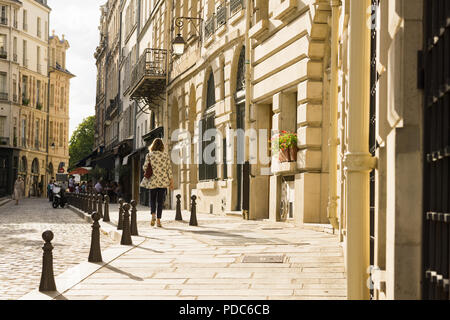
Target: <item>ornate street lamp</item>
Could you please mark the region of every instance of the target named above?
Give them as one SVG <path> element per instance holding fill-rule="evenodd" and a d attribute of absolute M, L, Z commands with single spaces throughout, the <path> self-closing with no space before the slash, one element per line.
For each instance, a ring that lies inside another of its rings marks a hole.
<path fill-rule="evenodd" d="M 198 21 L 199 27 L 203 20 L 202 18 L 186 17 L 179 17 L 175 19 L 175 24 L 178 28 L 178 33 L 176 37 L 173 41 L 172 44 L 173 48 L 173 52 L 174 54 L 179 56 L 183 54 L 185 49 L 186 43 L 184 39 L 181 34 L 181 30 L 183 29 L 185 20 L 189 22 L 191 22 L 199 36 L 201 37 L 201 33 L 194 22 L 194 21 Z"/>

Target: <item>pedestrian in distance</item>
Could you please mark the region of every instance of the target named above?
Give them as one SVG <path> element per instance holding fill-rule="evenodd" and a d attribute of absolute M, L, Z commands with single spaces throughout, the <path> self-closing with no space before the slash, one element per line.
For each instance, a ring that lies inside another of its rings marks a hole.
<path fill-rule="evenodd" d="M 103 191 L 103 187 L 101 183 L 101 180 L 99 180 L 94 187 L 97 194 L 98 193 L 102 193 Z"/>
<path fill-rule="evenodd" d="M 53 200 L 53 191 L 52 193 L 53 187 L 53 179 L 51 179 L 48 184 L 47 187 L 47 193 L 49 201 L 50 202 L 54 201 Z"/>
<path fill-rule="evenodd" d="M 23 197 L 25 189 L 24 181 L 22 177 L 22 176 L 19 175 L 14 185 L 14 198 L 16 201 L 15 205 L 17 205 L 19 204 L 19 200 Z"/>
<path fill-rule="evenodd" d="M 172 168 L 169 155 L 164 150 L 164 143 L 160 138 L 156 138 L 150 147 L 143 168 L 145 174 L 140 186 L 150 190 L 150 202 L 152 219 L 151 222 L 151 226 L 154 226 L 156 221 L 157 227 L 162 227 L 161 222 L 162 212 L 168 187 L 173 191 L 173 181 Z"/>

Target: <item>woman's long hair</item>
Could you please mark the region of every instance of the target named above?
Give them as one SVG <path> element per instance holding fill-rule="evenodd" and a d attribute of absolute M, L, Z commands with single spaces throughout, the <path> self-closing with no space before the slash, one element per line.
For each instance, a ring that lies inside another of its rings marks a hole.
<path fill-rule="evenodd" d="M 161 138 L 156 138 L 153 142 L 151 146 L 150 147 L 150 151 L 153 152 L 157 151 L 164 152 L 164 144 Z"/>

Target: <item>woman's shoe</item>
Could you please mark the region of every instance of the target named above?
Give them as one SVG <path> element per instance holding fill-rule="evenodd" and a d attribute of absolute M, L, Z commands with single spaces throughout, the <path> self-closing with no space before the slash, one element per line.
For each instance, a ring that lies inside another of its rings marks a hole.
<path fill-rule="evenodd" d="M 156 218 L 157 217 L 153 216 L 152 215 L 151 226 L 155 226 Z"/>
<path fill-rule="evenodd" d="M 159 218 L 157 221 L 157 227 L 162 228 L 161 222 Z"/>

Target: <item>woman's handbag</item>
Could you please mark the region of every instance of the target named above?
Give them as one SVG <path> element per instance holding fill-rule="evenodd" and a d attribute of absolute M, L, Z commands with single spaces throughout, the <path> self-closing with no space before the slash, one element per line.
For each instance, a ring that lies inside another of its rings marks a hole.
<path fill-rule="evenodd" d="M 149 162 L 145 172 L 144 175 L 145 178 L 150 179 L 152 177 L 153 173 L 151 162 L 149 159 Z"/>

